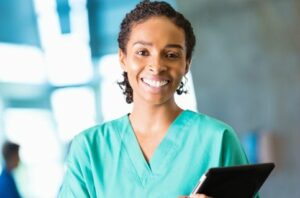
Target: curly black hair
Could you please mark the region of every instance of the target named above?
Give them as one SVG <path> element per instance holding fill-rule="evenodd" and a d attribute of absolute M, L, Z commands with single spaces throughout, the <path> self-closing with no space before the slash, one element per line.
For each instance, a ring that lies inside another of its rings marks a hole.
<path fill-rule="evenodd" d="M 171 5 L 165 2 L 161 1 L 155 1 L 151 2 L 150 0 L 144 0 L 135 6 L 136 7 L 128 13 L 127 13 L 120 26 L 120 31 L 118 37 L 118 45 L 122 52 L 126 54 L 126 46 L 128 42 L 133 25 L 141 23 L 154 16 L 164 16 L 170 19 L 175 25 L 184 30 L 185 34 L 185 43 L 187 51 L 186 58 L 189 62 L 191 60 L 192 54 L 195 46 L 196 40 L 191 23 L 180 13 L 173 9 Z M 123 72 L 124 81 L 118 82 L 120 87 L 123 91 L 123 93 L 126 97 L 126 103 L 133 103 L 133 92 L 132 88 L 129 83 L 127 72 Z M 179 95 L 187 92 L 183 87 L 184 84 L 181 82 L 178 89 L 176 91 Z"/>

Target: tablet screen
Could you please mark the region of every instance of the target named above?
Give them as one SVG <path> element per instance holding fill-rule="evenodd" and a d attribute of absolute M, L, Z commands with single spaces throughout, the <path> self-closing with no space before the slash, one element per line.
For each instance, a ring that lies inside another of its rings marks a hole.
<path fill-rule="evenodd" d="M 223 167 L 213 168 L 209 169 L 205 175 L 195 188 L 192 194 L 200 193 L 217 198 L 253 198 L 267 178 L 274 167 L 274 163 L 264 163 L 262 164 L 257 164 L 237 166 Z"/>

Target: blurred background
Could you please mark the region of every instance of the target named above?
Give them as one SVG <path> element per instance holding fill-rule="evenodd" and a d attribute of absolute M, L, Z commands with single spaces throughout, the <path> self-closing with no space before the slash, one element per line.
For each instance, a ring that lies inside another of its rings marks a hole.
<path fill-rule="evenodd" d="M 20 144 L 21 163 L 13 173 L 17 184 L 23 197 L 55 197 L 61 184 L 65 169 L 64 162 L 71 138 L 83 129 L 124 114 L 130 110 L 116 82 L 122 78 L 117 56 L 117 36 L 120 23 L 126 12 L 132 9 L 139 0 L 0 0 L 0 144 L 7 140 Z M 252 163 L 267 162 L 272 161 L 276 163 L 276 168 L 261 189 L 261 197 L 299 197 L 300 159 L 299 155 L 300 147 L 300 67 L 300 0 L 168 0 L 171 4 L 191 21 L 197 38 L 197 44 L 188 78 L 189 95 L 175 98 L 184 107 L 210 115 L 230 124 L 236 131 Z"/>

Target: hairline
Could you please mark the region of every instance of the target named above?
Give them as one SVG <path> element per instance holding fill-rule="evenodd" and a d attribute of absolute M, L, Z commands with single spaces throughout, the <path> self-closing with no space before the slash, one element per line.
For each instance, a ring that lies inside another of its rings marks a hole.
<path fill-rule="evenodd" d="M 168 19 L 178 28 L 182 30 L 184 34 L 184 38 L 186 55 L 186 60 L 190 62 L 192 57 L 187 58 L 188 54 L 187 39 L 187 37 L 186 32 L 184 28 L 179 26 L 180 25 L 176 24 L 176 15 L 172 16 L 168 16 L 163 14 L 153 14 L 140 19 L 136 21 L 132 21 L 132 23 L 130 25 L 128 33 L 128 37 L 126 39 L 126 45 L 124 47 L 124 52 L 121 48 L 121 50 L 126 56 L 127 52 L 126 49 L 129 42 L 129 39 L 131 35 L 132 31 L 133 28 L 138 25 L 142 23 L 143 23 L 151 18 L 156 17 L 164 17 Z"/>

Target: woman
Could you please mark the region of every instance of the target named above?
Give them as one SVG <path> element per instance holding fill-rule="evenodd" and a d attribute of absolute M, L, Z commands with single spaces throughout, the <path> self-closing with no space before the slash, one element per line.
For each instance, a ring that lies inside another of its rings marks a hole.
<path fill-rule="evenodd" d="M 182 109 L 175 103 L 174 92 L 182 94 L 185 90 L 181 80 L 189 70 L 195 39 L 192 27 L 182 14 L 178 13 L 168 4 L 164 2 L 158 2 L 142 1 L 122 21 L 118 40 L 119 44 L 119 59 L 124 72 L 124 81 L 119 83 L 123 90 L 128 103 L 133 103 L 133 109 L 131 113 L 120 118 L 91 128 L 76 136 L 73 140 L 68 159 L 68 168 L 59 197 L 156 197 L 171 198 L 190 194 L 202 174 L 211 167 L 243 164 L 247 163 L 247 159 L 237 138 L 232 129 L 223 123 L 205 115 Z M 204 195 L 196 195 L 200 197 L 207 197 Z"/>

